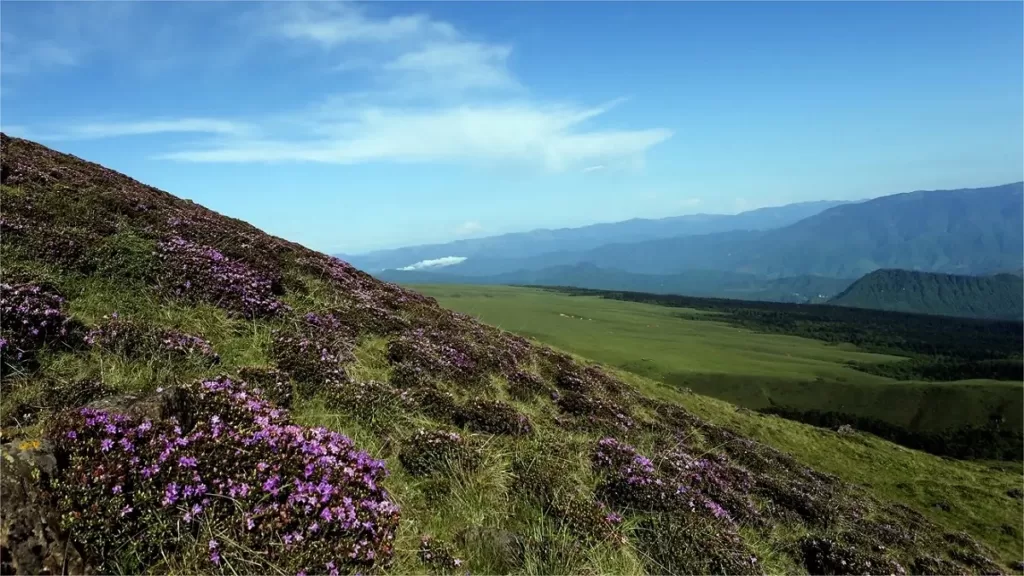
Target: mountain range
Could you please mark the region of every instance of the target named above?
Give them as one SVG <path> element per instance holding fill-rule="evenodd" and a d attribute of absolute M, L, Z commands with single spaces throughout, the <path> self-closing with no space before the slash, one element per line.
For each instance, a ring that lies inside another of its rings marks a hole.
<path fill-rule="evenodd" d="M 804 203 L 728 216 L 708 216 L 633 221 L 551 232 L 548 241 L 540 242 L 540 231 L 349 257 L 387 280 L 409 283 L 442 283 L 574 285 L 582 287 L 792 301 L 819 301 L 836 295 L 858 278 L 879 269 L 901 269 L 958 275 L 988 275 L 1019 269 L 1024 258 L 1024 182 L 985 188 L 909 192 L 853 203 Z M 584 249 L 563 248 L 606 239 L 669 234 L 672 229 L 684 231 L 672 236 L 633 241 L 615 241 Z M 543 247 L 562 246 L 559 250 L 534 253 Z M 431 260 L 445 266 L 430 267 Z M 509 257 L 517 252 L 529 256 Z"/>
<path fill-rule="evenodd" d="M 369 272 L 415 266 L 419 264 L 442 261 L 447 258 L 463 258 L 475 260 L 510 260 L 531 258 L 551 253 L 583 251 L 614 243 L 626 243 L 739 230 L 766 230 L 791 224 L 827 209 L 846 203 L 841 201 L 813 201 L 758 209 L 734 215 L 712 214 L 700 214 L 654 219 L 634 219 L 611 223 L 601 223 L 577 228 L 545 229 L 451 242 L 376 251 L 357 255 L 340 254 L 336 255 Z"/>

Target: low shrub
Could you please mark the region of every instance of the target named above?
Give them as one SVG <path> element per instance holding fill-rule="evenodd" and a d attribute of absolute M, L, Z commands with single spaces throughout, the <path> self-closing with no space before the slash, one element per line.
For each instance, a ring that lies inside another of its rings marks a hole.
<path fill-rule="evenodd" d="M 399 460 L 410 474 L 420 476 L 443 472 L 455 467 L 468 471 L 474 470 L 480 465 L 481 459 L 480 454 L 469 446 L 465 439 L 457 433 L 440 430 L 421 430 L 405 441 L 399 454 Z"/>
<path fill-rule="evenodd" d="M 164 554 L 176 554 L 177 530 L 198 534 L 200 524 L 208 524 L 248 548 L 260 550 L 268 564 L 291 571 L 363 570 L 390 560 L 399 511 L 380 484 L 387 473 L 384 463 L 356 449 L 347 437 L 321 428 L 304 428 L 290 423 L 287 411 L 267 402 L 244 383 L 221 377 L 185 388 L 185 409 L 195 425 L 185 430 L 173 419 L 159 421 L 83 408 L 56 422 L 49 433 L 65 466 L 52 487 L 58 498 L 65 529 L 75 533 L 90 557 L 99 559 L 101 566 L 140 571 Z M 226 540 L 209 544 L 211 569 L 220 563 Z"/>
<path fill-rule="evenodd" d="M 460 407 L 455 414 L 455 421 L 457 425 L 465 427 L 473 431 L 494 434 L 504 434 L 517 436 L 529 434 L 532 430 L 532 426 L 528 418 L 509 404 L 501 401 L 475 399 Z"/>

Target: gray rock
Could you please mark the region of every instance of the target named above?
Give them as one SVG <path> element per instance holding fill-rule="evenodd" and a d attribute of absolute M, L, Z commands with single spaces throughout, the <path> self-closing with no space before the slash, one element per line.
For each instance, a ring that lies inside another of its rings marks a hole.
<path fill-rule="evenodd" d="M 94 571 L 85 562 L 80 552 L 60 529 L 60 517 L 43 488 L 57 469 L 57 460 L 48 442 L 39 440 L 19 440 L 0 446 L 0 500 L 4 504 L 0 508 L 0 574 L 90 574 Z"/>

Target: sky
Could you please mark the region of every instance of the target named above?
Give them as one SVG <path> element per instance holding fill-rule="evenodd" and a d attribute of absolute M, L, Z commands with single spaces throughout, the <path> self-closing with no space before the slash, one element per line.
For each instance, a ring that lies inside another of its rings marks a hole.
<path fill-rule="evenodd" d="M 113 168 L 139 180 L 317 250 L 342 254 L 535 229 L 697 213 L 727 213 L 817 199 L 859 199 L 915 190 L 987 186 L 1024 180 L 1024 5 L 1020 2 L 736 2 L 318 3 L 174 2 L 4 2 L 0 16 L 0 129 Z"/>

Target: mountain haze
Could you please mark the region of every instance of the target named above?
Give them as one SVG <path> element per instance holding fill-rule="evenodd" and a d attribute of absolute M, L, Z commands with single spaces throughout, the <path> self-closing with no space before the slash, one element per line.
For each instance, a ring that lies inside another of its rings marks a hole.
<path fill-rule="evenodd" d="M 845 202 L 839 201 L 815 201 L 756 209 L 735 215 L 699 214 L 657 219 L 634 219 L 618 222 L 596 224 L 577 228 L 545 229 L 436 244 L 377 251 L 354 255 L 339 255 L 355 265 L 372 272 L 407 267 L 420 262 L 450 257 L 461 257 L 476 260 L 498 260 L 527 258 L 553 252 L 586 250 L 613 243 L 632 242 L 737 230 L 763 230 L 785 226 Z"/>
<path fill-rule="evenodd" d="M 818 275 L 839 278 L 855 278 L 884 267 L 958 274 L 986 274 L 1019 268 L 1024 257 L 1023 182 L 987 188 L 912 192 L 881 197 L 859 203 L 836 206 L 787 226 L 771 230 L 729 232 L 606 245 L 586 251 L 549 253 L 530 258 L 500 260 L 471 258 L 442 272 L 465 275 L 490 275 L 519 270 L 533 270 L 587 262 L 599 267 L 644 274 L 672 274 L 690 270 L 718 270 L 777 278 L 807 275 Z"/>

